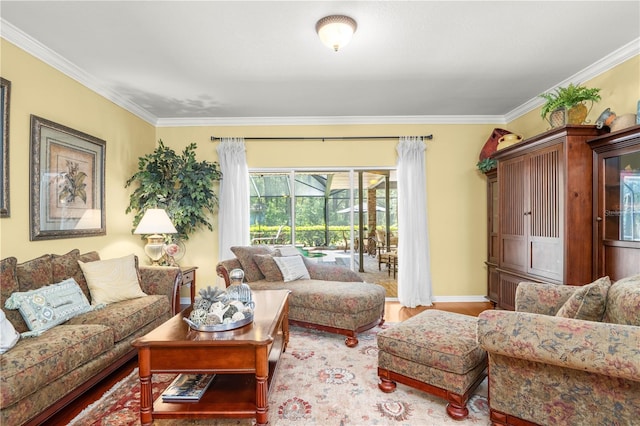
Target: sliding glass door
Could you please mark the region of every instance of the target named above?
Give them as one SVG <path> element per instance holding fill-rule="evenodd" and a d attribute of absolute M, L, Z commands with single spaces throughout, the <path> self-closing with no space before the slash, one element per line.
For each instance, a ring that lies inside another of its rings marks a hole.
<path fill-rule="evenodd" d="M 251 214 L 250 235 L 256 243 L 268 241 L 280 231 L 278 243 L 296 245 L 305 256 L 322 257 L 321 261 L 335 262 L 363 272 L 365 267 L 364 256 L 376 257 L 379 252 L 390 248 L 385 236 L 397 231 L 397 196 L 394 170 L 325 170 L 251 171 Z"/>

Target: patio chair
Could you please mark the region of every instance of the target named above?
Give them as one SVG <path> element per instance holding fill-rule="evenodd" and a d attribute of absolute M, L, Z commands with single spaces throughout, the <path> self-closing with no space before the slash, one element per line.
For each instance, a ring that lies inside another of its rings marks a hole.
<path fill-rule="evenodd" d="M 278 230 L 275 236 L 265 237 L 258 237 L 252 238 L 251 243 L 252 245 L 263 244 L 277 244 L 282 242 L 282 231 L 285 225 L 281 225 Z"/>

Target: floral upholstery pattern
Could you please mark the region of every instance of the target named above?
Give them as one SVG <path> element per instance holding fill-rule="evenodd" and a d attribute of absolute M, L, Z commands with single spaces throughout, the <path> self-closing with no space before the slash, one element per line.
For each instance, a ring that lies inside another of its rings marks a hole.
<path fill-rule="evenodd" d="M 289 319 L 296 321 L 301 321 L 355 331 L 359 328 L 376 320 L 384 309 L 385 291 L 383 287 L 378 285 L 360 282 L 344 282 L 317 280 L 300 280 L 288 282 L 270 282 L 262 280 L 247 284 L 254 290 L 281 289 L 288 289 L 292 291 L 289 300 Z"/>
<path fill-rule="evenodd" d="M 283 281 L 284 278 L 280 269 L 274 259 L 274 255 L 268 254 L 259 254 L 252 256 L 254 260 L 267 281 Z"/>
<path fill-rule="evenodd" d="M 250 282 L 261 280 L 265 278 L 255 261 L 253 256 L 257 254 L 269 254 L 273 251 L 267 246 L 237 246 L 231 247 L 231 250 L 238 259 L 245 274 L 245 281 L 249 283 Z"/>
<path fill-rule="evenodd" d="M 109 305 L 102 309 L 84 313 L 35 337 L 20 339 L 14 347 L 0 356 L 0 424 L 20 425 L 28 421 L 123 357 L 130 357 L 132 353 L 131 341 L 155 328 L 172 316 L 171 304 L 173 300 L 175 286 L 181 279 L 180 268 L 140 267 L 141 287 L 150 296 Z M 16 329 L 21 332 L 28 330 L 18 311 L 4 308 L 4 304 L 13 292 L 33 290 L 46 285 L 69 278 L 77 279 L 77 260 L 88 262 L 100 259 L 96 251 L 79 255 L 76 249 L 62 255 L 47 255 L 19 264 L 14 257 L 0 260 L 1 287 L 0 296 L 3 310 Z"/>
<path fill-rule="evenodd" d="M 615 282 L 609 290 L 608 301 L 603 321 L 611 323 L 640 326 L 640 275 L 628 277 Z"/>
<path fill-rule="evenodd" d="M 556 316 L 592 321 L 601 321 L 605 310 L 608 290 L 611 284 L 609 277 L 603 277 L 590 284 L 578 288 L 563 305 L 556 314 Z"/>
<path fill-rule="evenodd" d="M 282 281 L 270 281 L 263 279 L 247 282 L 253 290 L 284 289 L 292 290 L 289 299 L 289 320 L 298 321 L 311 326 L 316 325 L 335 328 L 341 330 L 336 332 L 348 331 L 353 337 L 359 331 L 363 331 L 366 326 L 372 326 L 381 321 L 384 313 L 385 293 L 384 287 L 374 284 L 364 283 L 359 275 L 347 268 L 339 266 L 312 262 L 303 257 L 304 263 L 309 273 L 311 279 L 286 282 Z M 239 258 L 224 260 L 218 263 L 216 270 L 219 276 L 225 278 L 225 285 L 229 285 L 228 274 L 232 269 L 239 268 L 244 269 Z"/>
<path fill-rule="evenodd" d="M 557 311 L 578 287 L 525 283 L 520 283 L 516 292 L 517 309 L 527 308 L 528 312 L 514 312 L 491 310 L 481 313 L 478 319 L 477 337 L 480 344 L 489 354 L 489 399 L 491 409 L 535 423 L 547 425 L 633 425 L 640 416 L 640 327 L 624 323 L 637 321 L 640 314 L 640 275 L 615 282 L 608 291 L 604 322 L 588 321 L 554 316 L 554 306 Z"/>
<path fill-rule="evenodd" d="M 436 310 L 428 310 L 378 333 L 378 366 L 402 375 L 461 395 L 465 394 L 483 372 L 487 364 L 487 353 L 480 348 L 476 340 L 476 317 Z"/>

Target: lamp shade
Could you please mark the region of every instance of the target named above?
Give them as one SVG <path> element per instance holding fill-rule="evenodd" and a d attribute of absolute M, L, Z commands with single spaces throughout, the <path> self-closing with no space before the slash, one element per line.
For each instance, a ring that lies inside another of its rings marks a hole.
<path fill-rule="evenodd" d="M 164 209 L 147 209 L 133 234 L 173 234 L 177 232 L 168 215 Z"/>
<path fill-rule="evenodd" d="M 341 15 L 332 15 L 323 18 L 318 21 L 316 25 L 316 30 L 322 43 L 336 52 L 350 42 L 351 39 L 357 28 L 357 24 L 355 20 L 347 16 Z"/>

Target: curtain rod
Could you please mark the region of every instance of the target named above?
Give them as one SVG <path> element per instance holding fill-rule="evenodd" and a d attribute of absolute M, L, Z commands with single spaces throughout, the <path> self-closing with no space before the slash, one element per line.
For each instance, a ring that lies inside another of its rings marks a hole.
<path fill-rule="evenodd" d="M 348 136 L 344 137 L 247 137 L 242 139 L 247 140 L 266 140 L 264 141 L 273 140 L 319 140 L 323 141 L 336 140 L 379 140 L 392 139 L 396 140 L 403 136 Z M 419 136 L 425 139 L 430 140 L 434 139 L 432 133 L 431 135 Z M 211 141 L 220 140 L 224 138 L 222 137 L 211 136 Z"/>

